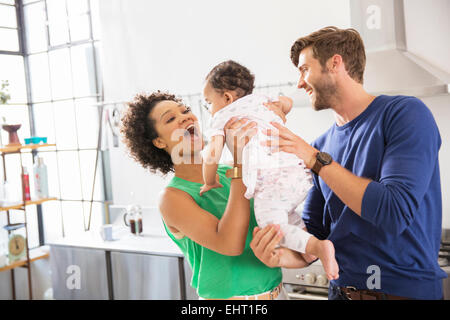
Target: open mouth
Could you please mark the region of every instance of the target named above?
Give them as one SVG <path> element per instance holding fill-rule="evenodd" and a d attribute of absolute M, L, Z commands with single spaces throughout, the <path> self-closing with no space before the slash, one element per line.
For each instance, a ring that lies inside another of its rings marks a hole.
<path fill-rule="evenodd" d="M 193 124 L 189 126 L 185 129 L 185 133 L 184 134 L 185 136 L 198 137 L 198 133 L 194 125 Z"/>

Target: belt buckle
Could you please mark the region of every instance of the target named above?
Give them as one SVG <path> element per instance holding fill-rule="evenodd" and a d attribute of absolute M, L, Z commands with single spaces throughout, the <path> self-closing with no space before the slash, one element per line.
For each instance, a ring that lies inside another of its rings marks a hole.
<path fill-rule="evenodd" d="M 277 287 L 270 291 L 269 296 L 270 296 L 270 300 L 274 300 L 278 295 L 280 292 L 280 286 L 278 285 Z M 276 296 L 273 295 L 276 294 Z"/>
<path fill-rule="evenodd" d="M 357 291 L 356 287 L 350 286 L 346 286 L 345 289 L 347 289 L 353 292 L 357 292 Z M 348 300 L 354 300 L 351 297 L 351 292 L 345 292 L 345 296 L 346 296 Z"/>

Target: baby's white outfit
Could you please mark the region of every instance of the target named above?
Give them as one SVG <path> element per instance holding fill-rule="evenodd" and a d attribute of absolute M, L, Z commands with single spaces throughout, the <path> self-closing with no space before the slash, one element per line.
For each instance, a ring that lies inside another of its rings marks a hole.
<path fill-rule="evenodd" d="M 224 127 L 231 117 L 244 118 L 257 123 L 257 133 L 247 144 L 243 150 L 242 168 L 243 182 L 247 188 L 245 195 L 247 199 L 254 198 L 254 205 L 255 217 L 259 226 L 264 227 L 270 224 L 279 224 L 284 237 L 280 244 L 285 247 L 304 253 L 307 242 L 311 235 L 303 230 L 304 226 L 302 219 L 295 211 L 296 207 L 305 199 L 312 185 L 310 172 L 305 166 L 302 160 L 293 154 L 284 152 L 271 152 L 270 148 L 260 144 L 271 138 L 264 134 L 261 129 L 275 129 L 269 122 L 276 122 L 283 124 L 282 119 L 273 112 L 265 107 L 263 103 L 273 100 L 269 97 L 261 94 L 250 94 L 239 99 L 215 113 L 211 120 L 209 129 L 206 134 L 208 138 L 219 135 L 225 135 Z"/>

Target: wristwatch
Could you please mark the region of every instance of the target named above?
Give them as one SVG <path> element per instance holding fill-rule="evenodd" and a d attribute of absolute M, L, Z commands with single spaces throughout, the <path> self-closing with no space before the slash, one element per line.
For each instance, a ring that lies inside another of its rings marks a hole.
<path fill-rule="evenodd" d="M 317 152 L 315 155 L 315 159 L 314 163 L 311 168 L 312 171 L 317 175 L 319 175 L 319 173 L 323 166 L 325 166 L 331 164 L 333 160 L 331 156 L 328 153 L 324 152 Z"/>
<path fill-rule="evenodd" d="M 226 172 L 226 177 L 234 179 L 238 178 L 242 178 L 242 168 L 240 167 L 236 167 L 236 166 L 231 169 L 228 169 Z"/>

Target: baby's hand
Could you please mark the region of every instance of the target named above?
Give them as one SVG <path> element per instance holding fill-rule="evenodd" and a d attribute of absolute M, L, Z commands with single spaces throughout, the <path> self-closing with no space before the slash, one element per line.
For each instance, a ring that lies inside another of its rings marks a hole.
<path fill-rule="evenodd" d="M 282 103 L 279 101 L 274 101 L 270 102 L 263 103 L 263 104 L 266 108 L 272 111 L 278 116 L 282 119 L 283 123 L 286 123 L 286 115 L 283 111 L 282 107 L 283 107 Z"/>
<path fill-rule="evenodd" d="M 200 196 L 201 196 L 208 191 L 215 188 L 220 188 L 224 186 L 218 182 L 217 182 L 213 185 L 208 185 L 204 184 L 200 189 Z"/>

